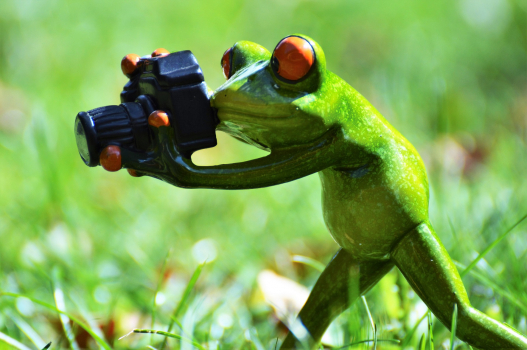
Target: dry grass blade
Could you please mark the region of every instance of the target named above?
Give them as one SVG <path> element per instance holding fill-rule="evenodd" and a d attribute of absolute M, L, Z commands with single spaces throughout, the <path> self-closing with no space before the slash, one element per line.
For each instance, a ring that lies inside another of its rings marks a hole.
<path fill-rule="evenodd" d="M 8 296 L 17 298 L 21 297 L 22 298 L 26 298 L 37 304 L 59 313 L 66 315 L 69 319 L 77 324 L 92 336 L 96 341 L 100 345 L 107 350 L 112 350 L 109 344 L 107 343 L 101 338 L 89 327 L 83 322 L 74 316 L 66 312 L 62 311 L 58 309 L 52 305 L 37 299 L 19 294 L 7 292 L 0 292 L 0 296 Z"/>

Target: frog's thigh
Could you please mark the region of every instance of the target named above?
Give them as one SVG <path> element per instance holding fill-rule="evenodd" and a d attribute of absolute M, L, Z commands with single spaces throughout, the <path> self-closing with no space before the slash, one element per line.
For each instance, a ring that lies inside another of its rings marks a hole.
<path fill-rule="evenodd" d="M 458 316 L 456 333 L 459 338 L 474 346 L 485 349 L 490 348 L 527 348 L 527 339 L 499 322 L 495 321 L 471 306 L 464 286 L 457 270 L 444 247 L 436 235 L 431 225 L 425 223 L 408 233 L 395 247 L 392 252 L 392 259 L 415 291 L 439 320 L 450 329 L 454 305 L 458 305 Z"/>
<path fill-rule="evenodd" d="M 340 249 L 322 273 L 316 283 L 299 315 L 299 319 L 309 332 L 315 343 L 319 341 L 332 320 L 346 309 L 361 295 L 365 293 L 374 285 L 394 266 L 390 260 L 378 261 L 359 262 L 349 253 L 342 249 Z M 282 345 L 281 349 L 294 349 L 296 340 L 290 333 Z"/>

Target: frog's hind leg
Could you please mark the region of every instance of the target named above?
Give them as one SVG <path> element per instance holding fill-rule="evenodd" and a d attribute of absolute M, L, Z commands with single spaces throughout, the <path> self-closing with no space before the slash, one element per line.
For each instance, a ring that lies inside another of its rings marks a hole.
<path fill-rule="evenodd" d="M 527 349 L 527 338 L 499 322 L 495 321 L 471 306 L 465 288 L 458 272 L 444 247 L 436 235 L 430 223 L 423 223 L 407 234 L 403 238 L 394 248 L 392 252 L 392 259 L 415 291 L 439 320 L 450 329 L 454 305 L 457 304 L 458 313 L 456 333 L 457 337 L 473 346 L 484 349 Z"/>
<path fill-rule="evenodd" d="M 364 294 L 372 287 L 394 266 L 390 260 L 360 262 L 353 258 L 351 254 L 342 249 L 336 254 L 320 276 L 298 316 L 298 323 L 304 326 L 311 336 L 306 340 L 311 348 L 317 344 L 332 321 L 336 317 L 351 305 L 359 296 Z M 280 349 L 295 349 L 298 341 L 290 332 L 283 343 Z"/>

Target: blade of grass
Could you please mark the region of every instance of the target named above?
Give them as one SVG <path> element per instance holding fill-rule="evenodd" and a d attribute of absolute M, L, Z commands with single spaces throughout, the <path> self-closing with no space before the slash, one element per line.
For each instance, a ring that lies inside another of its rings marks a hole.
<path fill-rule="evenodd" d="M 61 288 L 60 277 L 60 273 L 56 268 L 53 272 L 53 286 L 54 290 L 53 294 L 55 302 L 56 308 L 61 311 L 66 311 L 65 301 L 64 298 L 64 294 Z M 74 350 L 80 350 L 80 349 L 75 339 L 74 333 L 70 324 L 70 319 L 64 314 L 60 313 L 59 318 L 63 327 L 64 332 L 69 343 L 71 348 Z"/>
<path fill-rule="evenodd" d="M 151 323 L 151 329 L 153 329 L 155 324 L 156 316 L 156 299 L 160 289 L 163 281 L 166 268 L 171 253 L 171 249 L 169 249 L 164 260 L 162 267 L 157 284 L 155 290 L 152 302 Z M 152 342 L 153 336 L 152 334 L 151 338 L 151 342 Z"/>
<path fill-rule="evenodd" d="M 6 315 L 12 319 L 15 324 L 31 341 L 37 348 L 41 348 L 45 343 L 44 341 L 32 327 L 24 320 L 20 317 L 14 313 L 6 309 Z"/>
<path fill-rule="evenodd" d="M 501 296 L 506 299 L 519 308 L 523 311 L 523 313 L 527 314 L 527 306 L 522 302 L 518 300 L 518 298 L 511 293 L 492 281 L 482 274 L 474 270 L 469 273 L 479 281 L 490 288 Z M 454 263 L 458 268 L 463 269 L 466 267 L 464 265 L 454 260 Z"/>
<path fill-rule="evenodd" d="M 190 294 L 200 275 L 206 263 L 206 261 L 198 266 L 191 277 L 187 286 L 180 301 L 174 311 L 171 317 L 171 320 L 167 329 L 167 333 L 171 331 L 174 324 L 174 319 L 177 319 L 178 315 L 186 308 L 187 304 Z M 166 337 L 161 347 L 161 350 L 165 348 L 167 341 Z"/>
<path fill-rule="evenodd" d="M 52 343 L 53 342 L 50 342 L 44 346 L 41 350 L 45 350 L 49 349 Z"/>
<path fill-rule="evenodd" d="M 421 350 L 425 350 L 426 348 L 425 334 L 423 333 L 420 339 L 418 349 Z"/>
<path fill-rule="evenodd" d="M 286 326 L 291 334 L 293 335 L 296 340 L 295 348 L 304 349 L 309 349 L 310 347 L 309 345 L 312 340 L 311 336 L 309 332 L 302 322 L 297 318 L 291 317 L 286 324 Z"/>
<path fill-rule="evenodd" d="M 292 258 L 292 262 L 294 262 L 304 264 L 309 266 L 319 271 L 319 272 L 323 272 L 325 268 L 323 264 L 316 260 L 305 256 L 299 255 L 293 255 Z"/>
<path fill-rule="evenodd" d="M 452 318 L 451 330 L 450 345 L 450 350 L 454 350 L 454 342 L 456 333 L 457 323 L 457 317 L 458 311 L 457 304 L 454 304 L 454 308 Z"/>
<path fill-rule="evenodd" d="M 174 317 L 172 316 L 171 315 L 171 319 L 183 332 L 183 327 L 180 321 Z"/>
<path fill-rule="evenodd" d="M 0 341 L 2 341 L 11 346 L 16 348 L 20 350 L 32 350 L 32 349 L 14 339 L 5 334 L 1 332 L 0 333 Z"/>
<path fill-rule="evenodd" d="M 463 277 L 489 252 L 498 244 L 517 226 L 527 218 L 527 214 L 526 214 L 506 231 L 503 233 L 497 238 L 486 248 L 469 264 L 467 268 L 460 273 L 460 276 Z"/>
<path fill-rule="evenodd" d="M 120 340 L 128 336 L 133 333 L 148 334 L 156 334 L 164 336 L 168 338 L 172 338 L 187 342 L 193 345 L 199 349 L 202 350 L 208 350 L 205 348 L 200 344 L 187 338 L 181 336 L 176 334 L 163 331 L 154 330 L 142 329 L 135 329 L 133 330 L 127 334 L 119 338 L 118 340 Z"/>
<path fill-rule="evenodd" d="M 250 340 L 253 345 L 258 350 L 265 350 L 265 349 L 260 340 L 257 333 L 256 329 L 252 328 L 248 330 Z"/>
<path fill-rule="evenodd" d="M 448 222 L 453 236 L 456 241 L 459 241 L 458 238 L 457 232 L 455 228 L 449 215 L 447 215 Z"/>
<path fill-rule="evenodd" d="M 181 331 L 183 335 L 187 337 L 193 341 L 197 342 L 197 341 L 193 336 L 189 336 L 189 334 L 184 330 L 183 326 L 179 320 L 173 317 L 170 318 L 174 321 Z"/>
<path fill-rule="evenodd" d="M 428 317 L 428 328 L 429 342 L 429 346 L 430 350 L 434 350 L 433 330 L 433 328 L 432 314 L 430 310 L 429 309 L 427 313 Z"/>
<path fill-rule="evenodd" d="M 376 350 L 377 344 L 377 335 L 376 326 L 372 316 L 366 300 L 365 296 L 361 296 L 361 299 L 364 305 L 367 312 L 368 317 L 370 321 L 370 323 L 372 327 L 373 337 L 374 341 L 373 350 Z"/>
<path fill-rule="evenodd" d="M 349 347 L 367 343 L 374 342 L 376 341 L 373 339 L 367 339 L 369 340 L 365 340 L 354 342 L 338 348 L 334 348 L 335 350 L 339 350 L 348 348 Z M 388 342 L 396 344 L 400 344 L 400 342 L 399 340 L 389 339 L 378 339 L 377 342 Z"/>
<path fill-rule="evenodd" d="M 404 349 L 410 342 L 412 338 L 418 327 L 421 323 L 426 317 L 428 313 L 427 311 L 426 313 L 424 313 L 416 323 L 412 329 L 408 332 L 403 340 L 401 347 Z"/>
<path fill-rule="evenodd" d="M 107 341 L 104 334 L 99 326 L 95 320 L 96 318 L 87 311 L 86 307 L 83 302 L 83 299 L 75 294 L 70 294 L 69 297 L 73 302 L 76 308 L 80 314 L 92 331 L 98 335 L 103 340 Z"/>
<path fill-rule="evenodd" d="M 102 339 L 89 327 L 79 319 L 72 315 L 66 312 L 59 310 L 55 306 L 34 298 L 15 293 L 7 292 L 0 292 L 0 296 L 8 296 L 18 298 L 23 297 L 21 298 L 26 298 L 44 307 L 64 315 L 68 316 L 68 318 L 77 324 L 92 336 L 104 349 L 108 350 L 112 350 L 108 343 L 107 343 Z"/>

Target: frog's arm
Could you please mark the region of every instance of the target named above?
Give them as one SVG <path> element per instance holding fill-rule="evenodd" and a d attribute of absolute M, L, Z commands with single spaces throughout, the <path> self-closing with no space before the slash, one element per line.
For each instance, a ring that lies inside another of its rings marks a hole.
<path fill-rule="evenodd" d="M 192 188 L 237 189 L 257 188 L 270 186 L 291 181 L 317 172 L 331 166 L 338 166 L 342 157 L 336 146 L 340 129 L 334 128 L 329 130 L 319 139 L 304 145 L 273 150 L 268 156 L 244 162 L 213 166 L 197 166 L 190 159 L 183 156 L 178 152 L 173 141 L 172 129 L 163 126 L 158 129 L 159 147 L 156 153 L 137 153 L 126 150 L 121 150 L 122 162 L 123 167 L 133 169 L 143 174 L 155 177 L 179 187 Z"/>

